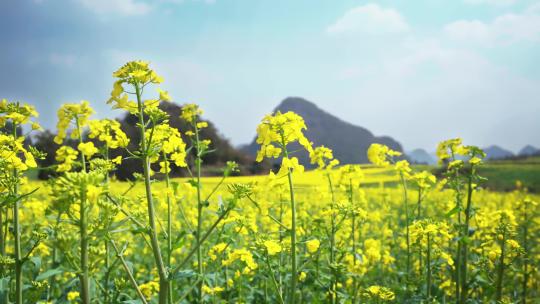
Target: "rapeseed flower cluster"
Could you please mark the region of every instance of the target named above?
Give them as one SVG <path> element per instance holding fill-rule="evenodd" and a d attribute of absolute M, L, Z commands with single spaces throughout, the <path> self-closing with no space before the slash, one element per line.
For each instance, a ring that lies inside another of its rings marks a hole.
<path fill-rule="evenodd" d="M 62 144 L 67 135 L 68 135 L 69 129 L 72 123 L 75 124 L 70 136 L 73 139 L 80 139 L 82 135 L 82 130 L 88 123 L 89 117 L 95 112 L 90 106 L 88 101 L 83 100 L 78 104 L 75 103 L 71 104 L 64 104 L 58 111 L 57 135 L 55 136 L 54 141 L 58 144 Z"/>
<path fill-rule="evenodd" d="M 270 158 L 276 158 L 283 156 L 284 160 L 282 165 L 287 168 L 297 169 L 301 170 L 296 157 L 290 158 L 286 149 L 288 144 L 296 143 L 300 144 L 307 152 L 311 153 L 313 149 L 311 144 L 305 136 L 303 132 L 307 128 L 302 117 L 293 112 L 288 112 L 284 113 L 278 112 L 273 115 L 266 115 L 257 128 L 257 137 L 256 142 L 261 145 L 257 155 L 257 161 L 262 161 L 265 157 Z"/>
<path fill-rule="evenodd" d="M 367 154 L 368 160 L 372 163 L 379 166 L 388 166 L 394 157 L 398 157 L 402 153 L 391 149 L 387 146 L 380 144 L 374 144 L 370 145 L 368 149 Z"/>

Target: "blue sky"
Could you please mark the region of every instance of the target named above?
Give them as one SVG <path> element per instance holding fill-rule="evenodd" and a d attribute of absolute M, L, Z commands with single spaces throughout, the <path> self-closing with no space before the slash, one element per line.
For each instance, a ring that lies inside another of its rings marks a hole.
<path fill-rule="evenodd" d="M 526 144 L 540 145 L 540 1 L 510 0 L 429 0 L 358 1 L 318 0 L 56 0 L 1 0 L 0 8 L 0 97 L 27 101 L 36 105 L 41 114 L 40 121 L 47 127 L 54 128 L 56 110 L 62 103 L 89 100 L 98 112 L 97 117 L 119 116 L 105 104 L 112 86 L 112 72 L 127 61 L 137 59 L 148 60 L 165 81 L 162 85 L 178 103 L 195 102 L 202 106 L 208 119 L 214 121 L 222 133 L 235 144 L 247 143 L 253 138 L 258 121 L 287 96 L 302 96 L 343 119 L 367 128 L 376 134 L 393 136 L 408 150 L 420 147 L 433 151 L 437 141 L 460 135 L 467 143 L 483 146 L 497 144 L 516 151 Z"/>

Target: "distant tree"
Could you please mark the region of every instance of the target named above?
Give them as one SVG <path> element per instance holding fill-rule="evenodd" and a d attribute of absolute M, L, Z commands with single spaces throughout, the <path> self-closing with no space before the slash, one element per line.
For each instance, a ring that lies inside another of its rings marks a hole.
<path fill-rule="evenodd" d="M 33 139 L 34 146 L 42 152 L 46 153 L 46 157 L 44 159 L 38 160 L 39 169 L 38 174 L 38 179 L 47 179 L 56 175 L 55 169 L 50 167 L 55 165 L 55 153 L 59 146 L 54 141 L 55 134 L 48 130 L 46 130 L 36 134 Z"/>
<path fill-rule="evenodd" d="M 7 122 L 6 122 L 4 126 L 0 128 L 0 133 L 9 134 L 11 135 L 13 131 L 13 126 L 11 122 L 9 121 Z M 21 136 L 23 133 L 21 126 L 18 126 L 17 129 L 17 136 Z M 25 143 L 29 143 L 29 139 L 25 139 Z"/>
<path fill-rule="evenodd" d="M 203 159 L 204 171 L 205 175 L 215 175 L 222 174 L 217 170 L 226 164 L 227 161 L 234 161 L 238 163 L 240 167 L 240 174 L 256 174 L 266 172 L 270 169 L 270 163 L 257 164 L 253 158 L 233 147 L 227 139 L 222 135 L 218 131 L 214 124 L 207 120 L 208 127 L 201 130 L 200 138 L 212 140 L 211 148 L 216 151 L 207 155 Z M 169 122 L 170 126 L 178 129 L 189 147 L 189 137 L 183 136 L 190 128 L 187 122 L 180 118 L 182 107 L 174 103 L 168 102 L 162 102 L 159 107 L 170 116 Z M 130 144 L 127 148 L 133 151 L 138 145 L 140 138 L 139 132 L 136 126 L 138 119 L 136 116 L 127 114 L 119 120 L 122 129 L 130 139 Z M 123 180 L 132 178 L 133 173 L 139 172 L 137 160 L 133 159 L 129 159 L 127 154 L 124 154 L 125 161 L 118 167 L 116 174 L 118 178 Z M 174 177 L 187 176 L 187 170 L 172 165 L 170 175 Z M 187 162 L 189 166 L 193 166 L 194 155 L 192 151 L 188 156 Z M 156 166 L 155 171 L 159 171 Z"/>
<path fill-rule="evenodd" d="M 271 168 L 271 164 L 268 160 L 261 163 L 255 162 L 253 157 L 249 156 L 245 153 L 240 151 L 231 145 L 229 141 L 222 135 L 218 131 L 212 122 L 207 121 L 208 127 L 201 130 L 201 138 L 206 139 L 210 139 L 212 142 L 211 148 L 216 150 L 203 158 L 203 169 L 204 175 L 220 175 L 219 169 L 225 165 L 227 161 L 234 161 L 238 163 L 240 168 L 239 174 L 245 175 L 267 173 Z M 41 151 L 47 153 L 46 158 L 38 162 L 40 167 L 38 174 L 38 178 L 43 179 L 47 179 L 57 174 L 54 167 L 56 163 L 55 157 L 56 151 L 59 147 L 54 141 L 55 133 L 45 130 L 36 134 L 33 139 L 35 147 Z M 110 158 L 114 158 L 121 155 L 124 159 L 122 163 L 114 173 L 118 179 L 123 180 L 133 179 L 133 173 L 141 173 L 139 163 L 137 159 L 130 158 L 128 153 L 121 149 L 111 150 Z M 167 112 L 170 116 L 169 124 L 173 127 L 179 129 L 189 147 L 189 138 L 183 135 L 189 130 L 189 126 L 185 121 L 180 118 L 182 107 L 172 103 L 164 102 L 159 106 L 163 111 Z M 136 116 L 128 114 L 118 120 L 121 124 L 122 129 L 130 139 L 129 150 L 134 151 L 138 145 L 140 139 L 140 135 L 136 126 L 138 119 Z M 171 164 L 171 177 L 181 177 L 189 175 L 186 170 Z M 187 162 L 189 166 L 193 166 L 194 155 L 192 151 L 188 156 Z M 97 141 L 89 140 L 93 141 L 97 148 L 103 144 Z M 76 149 L 76 142 L 70 143 L 68 140 L 68 144 Z M 159 168 L 155 166 L 154 170 L 158 172 Z"/>

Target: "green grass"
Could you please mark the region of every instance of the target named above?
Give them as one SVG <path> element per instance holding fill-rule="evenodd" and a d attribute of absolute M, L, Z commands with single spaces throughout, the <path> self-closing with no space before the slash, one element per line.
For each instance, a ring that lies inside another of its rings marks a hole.
<path fill-rule="evenodd" d="M 516 189 L 516 182 L 519 181 L 533 193 L 540 193 L 540 157 L 533 157 L 524 159 L 491 161 L 481 166 L 479 170 L 479 174 L 488 179 L 483 185 L 487 189 L 495 191 L 511 191 Z M 379 187 L 381 182 L 384 182 L 385 187 L 395 187 L 398 183 L 397 177 L 392 170 L 384 169 L 369 165 L 362 165 L 366 177 L 363 182 L 363 186 L 368 187 Z M 267 175 L 260 176 L 248 176 L 232 177 L 227 180 L 227 183 L 240 182 L 250 182 L 259 180 Z M 317 179 L 313 176 L 317 172 L 307 172 L 297 180 L 299 185 L 310 185 Z M 438 167 L 425 165 L 414 165 L 414 171 L 426 170 L 434 172 L 438 171 Z M 37 170 L 29 170 L 27 175 L 30 180 L 37 180 Z M 221 177 L 206 177 L 205 181 L 217 184 Z M 188 179 L 179 179 L 180 182 Z"/>
<path fill-rule="evenodd" d="M 493 163 L 491 164 L 487 164 L 478 171 L 480 175 L 488 179 L 485 183 L 485 187 L 493 190 L 502 191 L 508 191 L 516 189 L 516 182 L 520 181 L 523 185 L 528 188 L 530 192 L 540 192 L 540 163 L 534 164 L 502 163 Z"/>
<path fill-rule="evenodd" d="M 530 157 L 528 158 L 509 160 L 500 160 L 487 162 L 480 167 L 478 173 L 488 179 L 481 186 L 493 191 L 511 191 L 516 189 L 516 184 L 519 180 L 530 192 L 540 193 L 540 157 Z M 433 172 L 439 171 L 437 167 L 421 165 L 415 166 L 415 170 L 430 170 Z"/>

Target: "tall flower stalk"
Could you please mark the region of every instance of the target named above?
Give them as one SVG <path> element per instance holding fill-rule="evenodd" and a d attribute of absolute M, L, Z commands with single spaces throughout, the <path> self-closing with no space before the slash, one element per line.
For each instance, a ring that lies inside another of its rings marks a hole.
<path fill-rule="evenodd" d="M 523 254 L 521 260 L 521 264 L 523 276 L 522 282 L 521 293 L 522 303 L 526 303 L 528 292 L 529 279 L 531 275 L 531 268 L 533 258 L 531 257 L 533 248 L 533 244 L 531 244 L 531 240 L 533 237 L 529 232 L 533 226 L 533 224 L 538 214 L 533 211 L 538 207 L 538 203 L 532 200 L 532 198 L 527 196 L 518 203 L 520 221 L 519 225 L 521 241 L 523 248 Z"/>
<path fill-rule="evenodd" d="M 359 182 L 364 176 L 360 167 L 356 165 L 345 165 L 339 168 L 340 176 L 340 183 L 342 187 L 345 187 L 349 206 L 346 211 L 350 217 L 351 223 L 351 232 L 350 236 L 351 240 L 351 252 L 353 260 L 353 267 L 356 267 L 360 262 L 358 258 L 357 238 L 356 237 L 357 231 L 361 231 L 361 227 L 365 220 L 367 213 L 357 204 L 363 201 L 365 204 L 365 198 L 362 191 L 360 193 L 359 202 L 354 201 L 354 190 L 355 186 L 358 186 Z M 351 303 L 356 303 L 358 294 L 358 279 L 356 273 L 352 280 L 352 286 L 353 292 L 351 300 Z"/>
<path fill-rule="evenodd" d="M 411 264 L 411 253 L 410 234 L 409 225 L 410 221 L 409 218 L 410 212 L 409 214 L 408 193 L 408 189 L 406 180 L 403 172 L 399 172 L 400 181 L 403 191 L 403 200 L 405 216 L 406 234 L 406 274 L 407 280 L 409 280 Z"/>
<path fill-rule="evenodd" d="M 19 211 L 20 201 L 17 197 L 13 205 L 13 223 L 14 235 L 15 257 L 15 271 L 16 293 L 15 299 L 16 303 L 23 303 L 22 288 L 23 288 L 22 275 L 22 263 L 21 240 L 20 230 Z M 13 195 L 16 197 L 19 195 L 19 183 L 15 182 L 13 186 Z M 13 138 L 17 138 L 17 129 L 18 125 L 16 123 L 12 123 L 13 133 Z M 14 166 L 12 175 L 18 179 L 19 174 L 19 170 Z"/>
<path fill-rule="evenodd" d="M 156 222 L 157 222 L 152 189 L 151 184 L 151 179 L 152 171 L 150 166 L 151 162 L 159 159 L 159 150 L 154 148 L 152 139 L 154 130 L 159 124 L 167 121 L 167 115 L 158 108 L 160 101 L 167 101 L 168 97 L 165 91 L 158 89 L 160 95 L 160 99 L 153 99 L 143 100 L 143 94 L 146 87 L 151 84 L 158 84 L 162 82 L 162 78 L 149 68 L 147 62 L 139 61 L 132 61 L 124 65 L 112 75 L 118 79 L 114 84 L 110 99 L 107 103 L 114 103 L 114 108 L 124 109 L 137 117 L 138 122 L 137 126 L 139 130 L 139 148 L 137 152 L 131 153 L 140 160 L 143 171 L 148 220 L 148 232 L 155 265 L 159 278 L 159 303 L 163 304 L 167 303 L 169 296 L 169 276 L 160 247 Z M 123 85 L 129 85 L 135 92 L 125 91 Z M 135 95 L 136 101 L 129 100 L 129 95 Z"/>
<path fill-rule="evenodd" d="M 448 254 L 445 253 L 442 245 L 445 245 L 451 238 L 447 224 L 443 222 L 436 222 L 430 219 L 424 219 L 420 220 L 416 220 L 410 225 L 411 239 L 411 243 L 413 246 L 417 246 L 421 254 L 425 259 L 425 265 L 421 271 L 424 287 L 420 289 L 425 290 L 425 298 L 427 303 L 431 303 L 434 297 L 432 292 L 436 286 L 435 279 L 440 276 L 433 275 L 434 269 L 440 269 L 442 265 L 439 263 L 446 263 L 445 267 L 448 266 L 453 265 L 453 261 Z"/>
<path fill-rule="evenodd" d="M 120 165 L 122 161 L 122 156 L 118 156 L 110 160 L 110 152 L 115 149 L 122 148 L 126 148 L 129 143 L 128 136 L 121 130 L 119 121 L 108 119 L 102 119 L 100 120 L 92 120 L 88 122 L 89 130 L 88 137 L 93 140 L 101 144 L 99 152 L 103 158 L 101 163 L 103 178 L 103 188 L 109 189 L 110 180 L 109 175 L 114 169 L 116 165 Z M 112 265 L 110 255 L 110 241 L 106 238 L 104 242 L 104 254 L 105 274 L 102 281 L 103 285 L 101 289 L 104 303 L 109 303 L 111 294 L 110 281 L 111 267 Z M 100 219 L 106 231 L 111 230 L 112 218 L 106 208 L 102 208 L 104 218 Z M 97 163 L 94 164 L 94 168 L 97 164 Z"/>
<path fill-rule="evenodd" d="M 172 264 L 171 266 L 173 248 L 172 237 L 172 222 L 173 214 L 172 216 L 171 196 L 173 195 L 171 187 L 170 179 L 169 175 L 170 169 L 170 164 L 166 154 L 164 152 L 162 153 L 164 165 L 166 193 L 167 215 L 167 268 L 171 270 Z M 174 303 L 172 283 L 172 280 L 169 280 L 168 293 L 168 303 Z"/>
<path fill-rule="evenodd" d="M 406 277 L 408 281 L 409 279 L 411 264 L 411 249 L 409 225 L 410 223 L 410 217 L 408 195 L 408 190 L 407 181 L 411 176 L 411 169 L 407 160 L 401 160 L 396 162 L 393 158 L 400 156 L 402 152 L 395 151 L 384 145 L 375 143 L 368 148 L 367 155 L 370 162 L 376 165 L 386 167 L 393 163 L 396 171 L 397 171 L 402 188 L 403 194 L 403 203 L 405 215 L 406 241 Z M 407 281 L 407 290 L 408 288 L 408 283 Z"/>
<path fill-rule="evenodd" d="M 156 216 L 152 193 L 150 170 L 150 159 L 148 153 L 149 152 L 147 144 L 146 134 L 146 129 L 147 123 L 144 118 L 145 110 L 145 106 L 142 100 L 142 95 L 140 82 L 135 81 L 133 84 L 135 87 L 137 103 L 137 113 L 139 121 L 140 141 L 140 155 L 139 155 L 143 169 L 144 181 L 147 204 L 149 232 L 153 254 L 156 266 L 158 270 L 159 280 L 159 303 L 163 304 L 167 302 L 169 285 L 168 280 L 168 274 L 163 260 L 157 234 L 156 220 Z"/>
<path fill-rule="evenodd" d="M 476 183 L 483 179 L 476 172 L 477 166 L 481 164 L 482 160 L 486 155 L 482 150 L 474 146 L 464 146 L 459 138 L 444 141 L 440 143 L 437 149 L 437 154 L 440 164 L 447 162 L 448 164 L 446 175 L 450 180 L 449 184 L 454 190 L 456 203 L 454 209 L 449 212 L 448 217 L 457 213 L 457 223 L 456 228 L 458 232 L 458 237 L 456 254 L 455 281 L 456 286 L 455 293 L 456 303 L 466 303 L 469 295 L 468 263 L 469 253 L 468 245 L 470 241 L 469 235 L 471 218 L 474 215 L 472 205 L 472 199 Z M 465 206 L 463 206 L 462 189 L 464 183 L 467 191 L 466 196 Z M 464 170 L 466 161 L 469 165 L 466 171 Z M 459 156 L 465 157 L 465 161 L 457 158 Z M 465 183 L 462 179 L 465 178 Z"/>
<path fill-rule="evenodd" d="M 202 197 L 201 172 L 201 168 L 204 156 L 208 153 L 210 141 L 201 139 L 200 130 L 209 126 L 206 122 L 199 121 L 199 117 L 204 113 L 196 104 L 188 104 L 183 106 L 181 117 L 190 124 L 192 130 L 188 131 L 187 135 L 192 138 L 192 147 L 194 148 L 195 156 L 195 169 L 194 184 L 196 185 L 197 197 L 197 217 L 196 238 L 197 260 L 197 270 L 200 280 L 197 285 L 197 295 L 198 303 L 202 303 L 203 297 L 204 273 L 204 267 L 202 242 L 203 226 L 204 219 L 203 212 L 205 206 L 205 202 Z"/>
<path fill-rule="evenodd" d="M 507 235 L 507 229 L 501 225 L 499 245 L 500 245 L 500 255 L 499 257 L 496 278 L 496 288 L 495 301 L 500 302 L 502 298 L 503 285 L 503 280 L 505 268 L 506 249 Z"/>
<path fill-rule="evenodd" d="M 303 134 L 303 130 L 307 129 L 304 121 L 302 117 L 293 112 L 288 112 L 284 113 L 278 112 L 272 115 L 266 115 L 257 128 L 257 143 L 261 145 L 260 150 L 258 151 L 256 160 L 259 162 L 266 158 L 282 158 L 280 169 L 277 175 L 281 177 L 287 176 L 290 198 L 291 221 L 290 234 L 291 245 L 290 256 L 290 261 L 291 265 L 290 270 L 290 287 L 288 295 L 288 303 L 292 304 L 296 302 L 296 297 L 298 277 L 297 256 L 296 205 L 293 178 L 293 173 L 303 172 L 304 166 L 300 165 L 297 158 L 292 156 L 287 147 L 293 143 L 298 143 L 306 150 L 311 153 L 313 150 L 311 144 Z"/>
<path fill-rule="evenodd" d="M 519 256 L 522 252 L 522 249 L 519 245 L 513 238 L 515 235 L 515 225 L 516 223 L 512 212 L 504 211 L 495 213 L 497 214 L 498 222 L 496 227 L 493 231 L 492 239 L 496 249 L 497 246 L 498 249 L 491 252 L 493 261 L 495 261 L 495 289 L 494 300 L 498 303 L 502 301 L 504 288 L 503 284 L 505 275 L 511 266 L 513 260 Z"/>
<path fill-rule="evenodd" d="M 461 259 L 462 273 L 461 302 L 466 303 L 469 293 L 469 283 L 467 271 L 468 271 L 469 247 L 469 235 L 471 219 L 473 215 L 473 194 L 477 183 L 483 179 L 477 174 L 477 167 L 482 163 L 482 159 L 487 155 L 482 150 L 474 146 L 467 146 L 466 150 L 469 157 L 468 164 L 469 162 L 469 170 L 467 178 L 467 195 L 466 204 L 464 212 L 465 220 L 463 229 L 461 234 L 463 239 L 462 255 Z"/>
<path fill-rule="evenodd" d="M 420 220 L 428 214 L 422 213 L 422 202 L 425 197 L 427 192 L 436 182 L 435 176 L 427 171 L 422 171 L 412 175 L 411 178 L 412 182 L 416 184 L 417 188 L 417 193 L 416 220 Z M 421 249 L 418 256 L 419 268 L 421 272 L 423 264 L 423 257 Z"/>
<path fill-rule="evenodd" d="M 8 197 L 12 204 L 13 223 L 15 270 L 15 303 L 19 304 L 23 304 L 23 265 L 25 261 L 22 253 L 21 236 L 20 209 L 21 200 L 30 194 L 20 194 L 20 187 L 24 178 L 23 174 L 27 169 L 37 167 L 34 155 L 39 152 L 31 147 L 29 151 L 24 147 L 23 143 L 25 139 L 24 136 L 19 136 L 18 131 L 22 130 L 22 126 L 26 124 L 31 123 L 30 118 L 39 116 L 32 106 L 20 104 L 19 102 L 9 102 L 4 98 L 0 103 L 0 128 L 11 127 L 11 134 L 6 134 L 0 133 L 0 170 L 2 174 L 0 189 L 7 188 Z M 5 239 L 2 235 L 2 243 L 0 245 L 3 253 L 5 250 Z M 41 128 L 37 123 L 32 123 L 32 130 Z M 7 297 L 3 300 L 8 301 Z"/>
<path fill-rule="evenodd" d="M 174 164 L 178 167 L 186 167 L 185 159 L 186 155 L 185 144 L 182 139 L 179 131 L 165 124 L 161 124 L 147 132 L 151 142 L 149 142 L 149 148 L 159 154 L 160 160 L 159 164 L 161 168 L 159 172 L 165 176 L 165 193 L 167 208 L 166 223 L 167 221 L 166 234 L 167 243 L 166 250 L 166 268 L 172 269 L 173 240 L 172 242 L 173 232 L 172 228 L 173 224 L 173 218 L 172 203 L 174 199 L 174 194 L 170 179 L 171 166 Z M 168 281 L 168 303 L 174 303 L 172 285 L 172 280 Z"/>
<path fill-rule="evenodd" d="M 88 238 L 87 203 L 87 198 L 86 194 L 87 192 L 86 185 L 82 184 L 80 189 L 81 193 L 79 225 L 80 237 L 80 249 L 81 253 L 80 258 L 81 276 L 80 280 L 81 284 L 81 298 L 84 304 L 89 303 L 91 299 L 89 282 L 88 249 Z M 79 135 L 79 145 L 83 145 L 81 125 L 80 125 L 78 117 L 75 118 L 78 133 Z M 80 153 L 80 160 L 83 173 L 86 173 L 87 169 L 85 157 L 83 153 Z"/>
<path fill-rule="evenodd" d="M 412 181 L 416 184 L 417 188 L 417 206 L 416 219 L 419 220 L 424 216 L 426 216 L 426 214 L 422 212 L 422 203 L 428 191 L 436 182 L 436 177 L 428 171 L 422 171 L 412 175 Z"/>
<path fill-rule="evenodd" d="M 296 285 L 298 280 L 297 261 L 296 253 L 297 253 L 296 247 L 297 247 L 296 214 L 296 206 L 292 176 L 292 172 L 291 168 L 287 168 L 287 174 L 289 190 L 290 195 L 291 221 L 291 236 L 290 234 L 291 242 L 291 281 L 289 297 L 289 303 L 292 304 L 296 302 Z M 284 159 L 289 159 L 289 154 L 286 148 L 284 150 Z M 282 135 L 282 145 L 285 146 L 285 141 Z"/>
<path fill-rule="evenodd" d="M 79 208 L 79 218 L 78 223 L 80 242 L 80 253 L 79 276 L 81 300 L 85 304 L 90 303 L 92 298 L 90 288 L 89 265 L 89 251 L 88 221 L 87 217 L 88 209 L 88 199 L 87 194 L 89 185 L 85 181 L 85 175 L 87 172 L 87 164 L 86 157 L 90 157 L 95 154 L 97 150 L 92 142 L 85 143 L 83 140 L 83 128 L 88 124 L 88 119 L 94 112 L 87 101 L 83 101 L 79 104 L 64 104 L 58 111 L 58 121 L 57 125 L 58 133 L 54 140 L 58 144 L 62 144 L 69 131 L 70 125 L 74 125 L 71 134 L 72 138 L 78 139 L 78 144 L 77 148 L 79 152 L 64 146 L 57 151 L 57 160 L 64 162 L 58 168 L 59 171 L 70 171 L 78 154 L 81 168 L 81 173 L 78 180 L 82 182 L 77 183 L 78 188 Z"/>
<path fill-rule="evenodd" d="M 339 303 L 337 291 L 338 277 L 339 275 L 335 268 L 336 260 L 336 241 L 337 225 L 336 216 L 337 216 L 335 192 L 331 172 L 332 168 L 339 164 L 338 160 L 334 158 L 332 150 L 324 146 L 321 146 L 314 148 L 310 155 L 311 164 L 316 164 L 319 171 L 321 171 L 326 178 L 328 184 L 328 188 L 331 196 L 330 212 L 331 216 L 330 238 L 330 267 L 333 271 L 333 279 L 330 292 L 330 303 Z"/>

